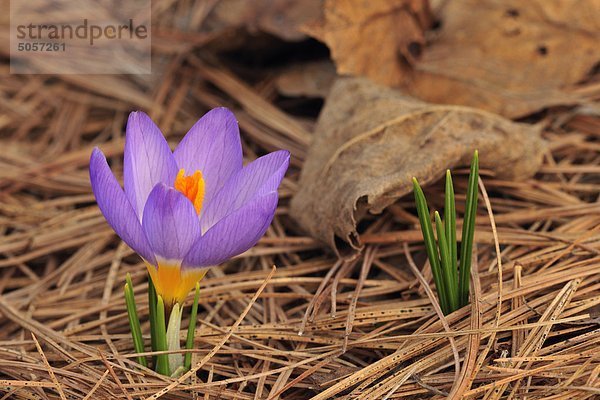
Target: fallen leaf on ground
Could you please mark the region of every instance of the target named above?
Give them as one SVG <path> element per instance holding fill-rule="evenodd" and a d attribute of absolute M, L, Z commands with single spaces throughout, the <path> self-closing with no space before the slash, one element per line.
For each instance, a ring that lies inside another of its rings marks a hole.
<path fill-rule="evenodd" d="M 466 105 L 484 109 L 512 118 L 521 117 L 550 106 L 576 104 L 585 100 L 580 93 L 574 90 L 576 85 L 586 80 L 600 60 L 600 0 L 583 0 L 576 2 L 560 0 L 505 0 L 456 0 L 443 2 L 436 12 L 437 30 L 426 33 L 428 45 L 421 49 L 422 37 L 418 21 L 428 21 L 423 17 L 427 14 L 410 7 L 420 3 L 399 0 L 387 2 L 379 1 L 367 2 L 356 0 L 328 0 L 324 7 L 324 22 L 306 30 L 309 34 L 326 43 L 330 49 L 339 73 L 365 76 L 378 83 L 405 89 L 414 96 L 431 102 Z"/>
<path fill-rule="evenodd" d="M 545 144 L 540 135 L 540 127 L 512 122 L 489 112 L 462 106 L 428 104 L 404 95 L 397 91 L 377 85 L 363 78 L 342 78 L 335 83 L 318 120 L 313 141 L 303 168 L 297 192 L 291 203 L 291 214 L 308 233 L 330 245 L 342 257 L 353 257 L 361 247 L 356 226 L 358 221 L 368 212 L 376 214 L 412 190 L 411 178 L 416 176 L 423 185 L 440 178 L 447 169 L 468 164 L 475 149 L 479 149 L 481 166 L 496 172 L 498 176 L 513 179 L 524 179 L 533 175 L 541 165 Z"/>
<path fill-rule="evenodd" d="M 577 94 L 569 92 L 569 87 L 585 79 L 600 60 L 600 0 L 584 0 L 572 3 L 561 0 L 500 1 L 488 0 L 459 0 L 446 3 L 440 14 L 442 25 L 437 39 L 423 51 L 423 55 L 415 67 L 415 73 L 407 83 L 409 92 L 427 101 L 467 105 L 481 108 L 513 118 L 523 116 L 547 107 L 564 104 L 575 104 L 581 101 Z"/>
<path fill-rule="evenodd" d="M 366 76 L 377 82 L 393 86 L 402 83 L 411 63 L 418 57 L 425 42 L 424 31 L 432 22 L 427 0 L 376 0 L 372 1 L 354 0 L 325 0 L 322 17 L 305 25 L 304 31 L 327 44 L 331 51 L 331 55 L 337 66 L 338 73 L 343 74 Z"/>

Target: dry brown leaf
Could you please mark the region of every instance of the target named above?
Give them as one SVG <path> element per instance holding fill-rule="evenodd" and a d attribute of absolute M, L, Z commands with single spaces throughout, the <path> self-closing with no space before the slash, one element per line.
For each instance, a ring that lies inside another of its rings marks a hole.
<path fill-rule="evenodd" d="M 440 13 L 442 24 L 438 37 L 424 50 L 422 58 L 416 65 L 416 72 L 407 83 L 411 93 L 427 101 L 467 105 L 481 108 L 513 118 L 523 116 L 549 106 L 565 104 L 574 104 L 581 101 L 575 94 L 568 91 L 569 87 L 585 79 L 600 60 L 600 0 L 584 0 L 572 3 L 561 0 L 502 1 L 492 0 L 459 0 L 446 2 Z"/>
<path fill-rule="evenodd" d="M 322 18 L 305 26 L 304 30 L 310 35 L 326 43 L 330 49 L 339 74 L 364 75 L 379 83 L 394 86 L 402 83 L 411 63 L 419 56 L 425 40 L 423 32 L 432 22 L 427 0 L 377 0 L 373 1 L 353 0 L 325 0 Z"/>
<path fill-rule="evenodd" d="M 417 97 L 432 102 L 466 105 L 481 108 L 513 118 L 526 115 L 549 106 L 575 104 L 582 101 L 581 95 L 572 90 L 575 84 L 583 82 L 600 60 L 600 0 L 584 0 L 577 2 L 566 2 L 562 0 L 505 0 L 456 0 L 443 2 L 436 14 L 441 27 L 430 35 L 429 45 L 421 51 L 422 35 L 420 28 L 427 21 L 425 8 L 418 9 L 419 2 L 402 0 L 365 2 L 357 0 L 330 0 L 325 3 L 323 22 L 306 30 L 309 34 L 326 43 L 330 49 L 339 73 L 365 76 L 378 83 L 404 88 Z"/>
<path fill-rule="evenodd" d="M 412 190 L 411 177 L 416 176 L 423 185 L 439 178 L 447 168 L 468 164 L 474 150 L 479 149 L 481 166 L 496 171 L 499 176 L 515 179 L 531 177 L 540 166 L 545 145 L 540 136 L 540 127 L 515 123 L 485 111 L 461 106 L 433 105 L 419 101 L 388 88 L 378 86 L 363 78 L 346 78 L 338 81 L 333 87 L 319 118 L 313 142 L 303 168 L 298 191 L 291 204 L 291 214 L 310 234 L 326 242 L 342 256 L 353 256 L 361 246 L 355 224 L 368 212 L 378 213 L 399 198 Z"/>

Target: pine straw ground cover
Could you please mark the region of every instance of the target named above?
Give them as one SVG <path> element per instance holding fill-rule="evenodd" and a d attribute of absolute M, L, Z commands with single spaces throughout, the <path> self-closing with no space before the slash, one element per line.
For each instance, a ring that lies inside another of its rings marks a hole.
<path fill-rule="evenodd" d="M 402 199 L 379 216 L 372 216 L 362 225 L 363 256 L 352 262 L 339 262 L 327 247 L 300 233 L 287 211 L 309 143 L 316 113 L 301 118 L 282 111 L 269 78 L 251 85 L 225 68 L 212 68 L 190 55 L 187 59 L 175 58 L 150 83 L 117 76 L 91 77 L 1 76 L 0 229 L 0 383 L 1 399 L 176 399 L 441 398 L 450 394 L 455 398 L 587 399 L 600 397 L 600 328 L 597 309 L 600 303 L 600 178 L 600 119 L 565 110 L 540 117 L 549 144 L 543 167 L 534 179 L 519 183 L 494 179 L 494 171 L 483 171 L 476 235 L 477 261 L 474 267 L 471 305 L 443 319 L 432 305 L 430 278 L 411 195 Z M 129 248 L 120 243 L 97 209 L 89 185 L 87 167 L 92 146 L 99 144 L 118 170 L 121 164 L 124 122 L 129 109 L 146 108 L 174 142 L 207 110 L 221 104 L 232 108 L 240 121 L 246 158 L 282 147 L 293 152 L 292 166 L 282 185 L 280 205 L 274 223 L 257 247 L 222 267 L 213 269 L 202 282 L 200 309 L 192 371 L 176 381 L 161 376 L 135 363 L 122 290 L 126 272 L 132 275 L 142 317 L 147 314 L 145 267 Z M 458 213 L 462 216 L 467 170 L 455 171 Z M 433 208 L 442 208 L 444 184 L 438 183 L 425 188 Z"/>

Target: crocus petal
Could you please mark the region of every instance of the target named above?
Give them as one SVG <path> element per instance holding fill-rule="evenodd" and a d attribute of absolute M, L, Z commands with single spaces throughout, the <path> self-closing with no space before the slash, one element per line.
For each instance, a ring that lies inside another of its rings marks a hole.
<path fill-rule="evenodd" d="M 124 184 L 125 192 L 140 219 L 142 215 L 146 201 L 152 189 L 159 183 L 173 185 L 178 169 L 168 144 L 161 132 L 148 115 L 142 112 L 132 112 L 129 116 L 126 131 L 126 139 L 124 153 Z"/>
<path fill-rule="evenodd" d="M 217 265 L 251 248 L 265 233 L 273 218 L 277 206 L 278 196 L 276 191 L 263 196 L 256 198 L 221 220 L 196 241 L 184 259 L 182 265 L 183 270 Z"/>
<path fill-rule="evenodd" d="M 208 203 L 215 194 L 232 174 L 242 168 L 242 151 L 238 124 L 232 112 L 225 108 L 215 108 L 207 113 L 195 123 L 179 144 L 173 154 L 179 169 L 185 169 L 186 173 L 191 175 L 197 170 L 201 171 L 206 183 L 205 191 L 204 204 Z"/>
<path fill-rule="evenodd" d="M 159 182 L 151 192 L 145 205 L 142 222 L 142 226 L 150 244 L 156 256 L 164 260 L 182 260 L 194 242 L 200 235 L 200 230 L 198 218 L 192 203 L 186 197 L 176 190 Z"/>
<path fill-rule="evenodd" d="M 90 178 L 92 189 L 100 209 L 109 224 L 120 237 L 126 243 L 143 258 L 150 263 L 156 264 L 154 254 L 146 237 L 136 214 L 133 208 L 115 177 L 110 169 L 103 153 L 96 147 L 92 153 L 90 161 Z"/>
<path fill-rule="evenodd" d="M 232 175 L 232 176 L 225 184 L 203 211 L 201 215 L 201 228 L 204 233 L 220 220 L 235 211 L 254 198 L 276 191 L 289 165 L 290 153 L 282 149 L 259 158 Z"/>

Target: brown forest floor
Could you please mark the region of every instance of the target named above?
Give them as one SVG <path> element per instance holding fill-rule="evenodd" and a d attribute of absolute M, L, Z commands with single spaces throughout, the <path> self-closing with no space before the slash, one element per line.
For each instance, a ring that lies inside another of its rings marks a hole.
<path fill-rule="evenodd" d="M 118 76 L 9 76 L 4 63 L 0 77 L 0 295 L 0 399 L 102 399 L 131 398 L 198 399 L 442 398 L 450 393 L 457 397 L 551 399 L 598 398 L 600 394 L 600 202 L 600 119 L 564 109 L 539 114 L 533 119 L 545 125 L 544 137 L 550 144 L 541 169 L 535 177 L 520 183 L 495 179 L 493 171 L 481 171 L 489 202 L 480 200 L 476 238 L 478 255 L 473 304 L 440 321 L 410 263 L 423 270 L 424 253 L 411 196 L 403 198 L 379 216 L 369 217 L 361 227 L 366 247 L 361 258 L 353 262 L 339 262 L 327 247 L 302 234 L 288 214 L 289 199 L 297 189 L 298 175 L 308 148 L 311 133 L 322 102 L 316 100 L 285 98 L 277 94 L 272 76 L 234 62 L 193 55 L 176 56 L 164 51 L 165 66 L 147 80 Z M 271 229 L 255 248 L 207 275 L 202 284 L 192 379 L 167 379 L 135 363 L 122 291 L 125 274 L 131 272 L 142 316 L 147 313 L 145 268 L 136 255 L 118 240 L 96 207 L 89 185 L 87 167 L 92 147 L 99 144 L 120 173 L 125 119 L 130 109 L 147 109 L 173 143 L 207 110 L 220 104 L 231 108 L 239 119 L 247 161 L 273 149 L 286 148 L 293 153 L 292 165 L 282 185 L 280 207 Z M 459 210 L 466 184 L 466 170 L 459 170 L 455 180 Z M 440 183 L 427 187 L 428 197 L 439 208 L 443 201 Z M 424 280 L 432 281 L 426 268 Z"/>

